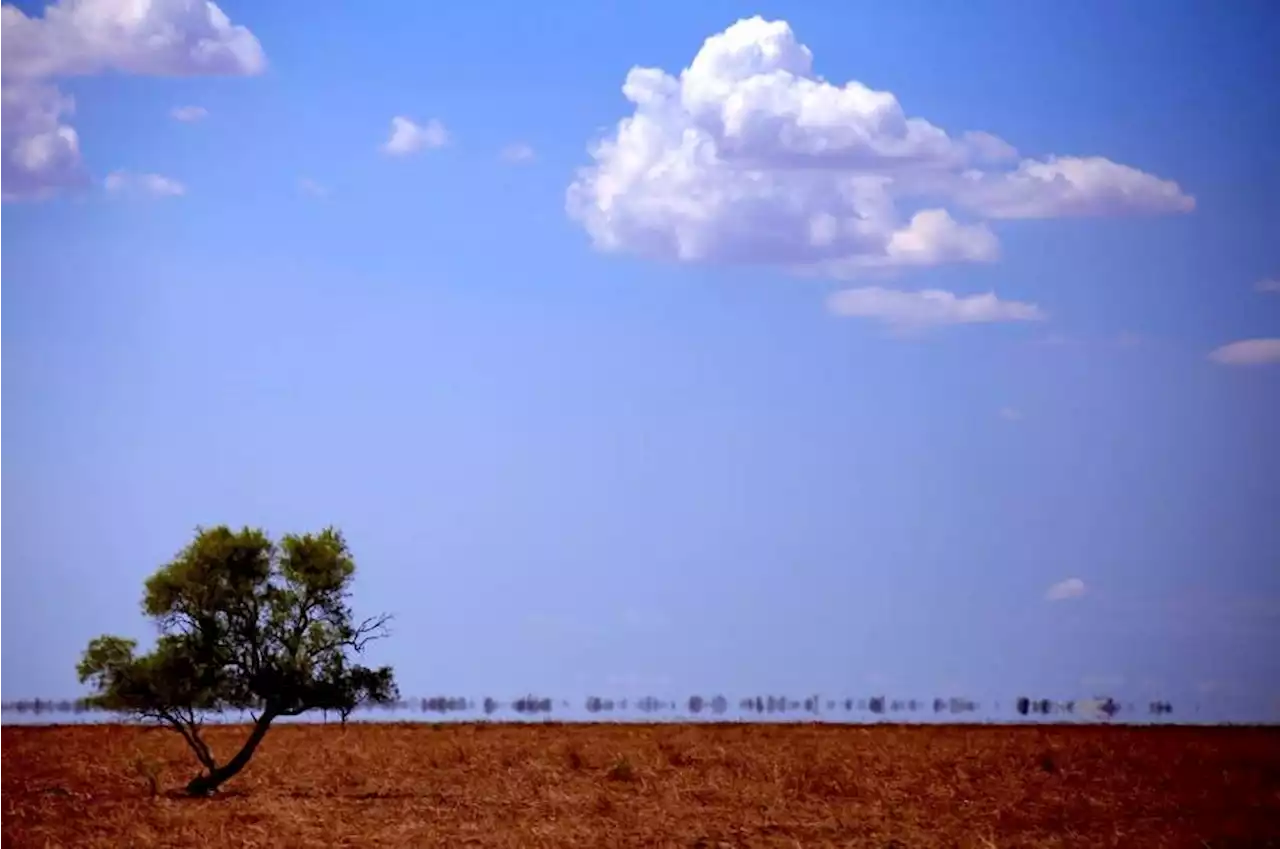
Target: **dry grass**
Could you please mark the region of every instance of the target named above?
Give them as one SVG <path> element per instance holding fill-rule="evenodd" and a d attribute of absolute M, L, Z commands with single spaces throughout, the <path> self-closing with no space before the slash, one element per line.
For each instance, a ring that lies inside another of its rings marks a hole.
<path fill-rule="evenodd" d="M 906 847 L 1251 847 L 1280 846 L 1280 731 L 1259 729 L 689 725 L 402 725 L 284 726 L 272 730 L 250 767 L 212 800 L 187 800 L 177 792 L 195 770 L 179 738 L 166 731 L 113 726 L 42 728 L 4 727 L 2 733 L 3 846 L 19 847 L 405 847 L 835 846 Z M 232 727 L 209 731 L 216 752 L 228 753 L 247 731 Z"/>

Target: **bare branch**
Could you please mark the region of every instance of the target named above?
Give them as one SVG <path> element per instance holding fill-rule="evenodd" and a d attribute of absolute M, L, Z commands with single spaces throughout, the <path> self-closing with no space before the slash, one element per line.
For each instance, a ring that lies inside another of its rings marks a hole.
<path fill-rule="evenodd" d="M 388 624 L 392 619 L 391 614 L 383 614 L 378 616 L 366 618 L 355 629 L 353 638 L 348 642 L 355 651 L 362 653 L 369 642 L 375 641 L 389 636 Z"/>
<path fill-rule="evenodd" d="M 162 709 L 138 711 L 139 716 L 158 720 L 170 726 L 180 734 L 194 753 L 201 764 L 211 771 L 216 770 L 216 762 L 208 746 L 200 737 L 197 728 L 189 728 L 177 713 Z"/>

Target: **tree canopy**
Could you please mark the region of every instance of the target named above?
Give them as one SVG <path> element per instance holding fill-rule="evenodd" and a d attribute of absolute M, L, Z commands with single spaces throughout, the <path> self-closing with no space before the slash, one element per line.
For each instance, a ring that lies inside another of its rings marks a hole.
<path fill-rule="evenodd" d="M 356 621 L 348 602 L 356 566 L 341 532 L 329 527 L 316 534 L 286 535 L 277 544 L 259 529 L 198 528 L 194 540 L 146 581 L 142 608 L 159 628 L 160 636 L 149 654 L 136 655 L 137 641 L 108 635 L 91 640 L 78 667 L 79 679 L 94 689 L 89 701 L 101 708 L 160 722 L 181 734 L 205 770 L 189 783 L 188 792 L 205 795 L 243 769 L 274 719 L 315 710 L 333 710 L 345 717 L 360 704 L 395 702 L 398 692 L 391 667 L 369 668 L 355 662 L 371 641 L 387 635 L 387 614 Z M 250 711 L 255 724 L 249 738 L 236 756 L 221 765 L 200 734 L 209 713 L 229 710 Z"/>

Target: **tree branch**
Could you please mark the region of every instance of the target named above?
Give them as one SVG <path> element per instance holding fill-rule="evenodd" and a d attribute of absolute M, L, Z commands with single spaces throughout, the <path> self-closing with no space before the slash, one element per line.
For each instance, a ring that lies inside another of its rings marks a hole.
<path fill-rule="evenodd" d="M 352 648 L 358 652 L 363 652 L 364 648 L 369 642 L 384 638 L 389 635 L 388 623 L 394 618 L 389 614 L 382 614 L 378 616 L 366 618 L 356 627 L 351 644 Z"/>
<path fill-rule="evenodd" d="M 180 733 L 200 762 L 204 766 L 211 772 L 217 768 L 216 762 L 209 748 L 199 736 L 198 728 L 194 725 L 190 728 L 184 724 L 180 713 L 161 709 L 138 711 L 139 715 L 145 718 L 152 718 L 165 723 Z"/>
<path fill-rule="evenodd" d="M 285 642 L 284 647 L 289 654 L 296 657 L 300 647 L 300 642 L 312 623 L 311 613 L 318 603 L 318 599 L 313 598 L 311 592 L 307 590 L 300 603 L 297 623 Z"/>
<path fill-rule="evenodd" d="M 208 764 L 216 764 L 216 761 L 210 749 L 200 736 L 200 732 L 203 724 L 197 719 L 194 708 L 187 706 L 187 719 L 188 729 L 192 739 L 199 747 L 203 752 Z M 210 769 L 215 768 L 210 765 Z"/>
<path fill-rule="evenodd" d="M 321 645 L 316 650 L 317 654 L 329 652 L 342 647 L 349 647 L 358 653 L 362 653 L 369 642 L 387 637 L 389 633 L 386 625 L 394 618 L 389 614 L 382 614 L 375 617 L 368 617 L 352 630 L 351 636 L 331 641 Z"/>

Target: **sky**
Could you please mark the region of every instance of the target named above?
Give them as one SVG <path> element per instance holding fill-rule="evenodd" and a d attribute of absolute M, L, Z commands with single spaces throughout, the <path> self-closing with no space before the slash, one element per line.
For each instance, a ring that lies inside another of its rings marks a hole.
<path fill-rule="evenodd" d="M 148 639 L 141 583 L 206 525 L 261 526 L 274 535 L 339 526 L 357 557 L 356 611 L 393 613 L 393 635 L 371 657 L 393 665 L 406 695 L 791 693 L 1240 699 L 1280 707 L 1280 59 L 1280 8 L 1265 0 L 1038 3 L 826 2 L 286 3 L 65 0 L 3 5 L 3 377 L 11 396 L 3 465 L 3 691 L 5 698 L 77 696 L 74 666 L 89 639 L 106 632 Z"/>

